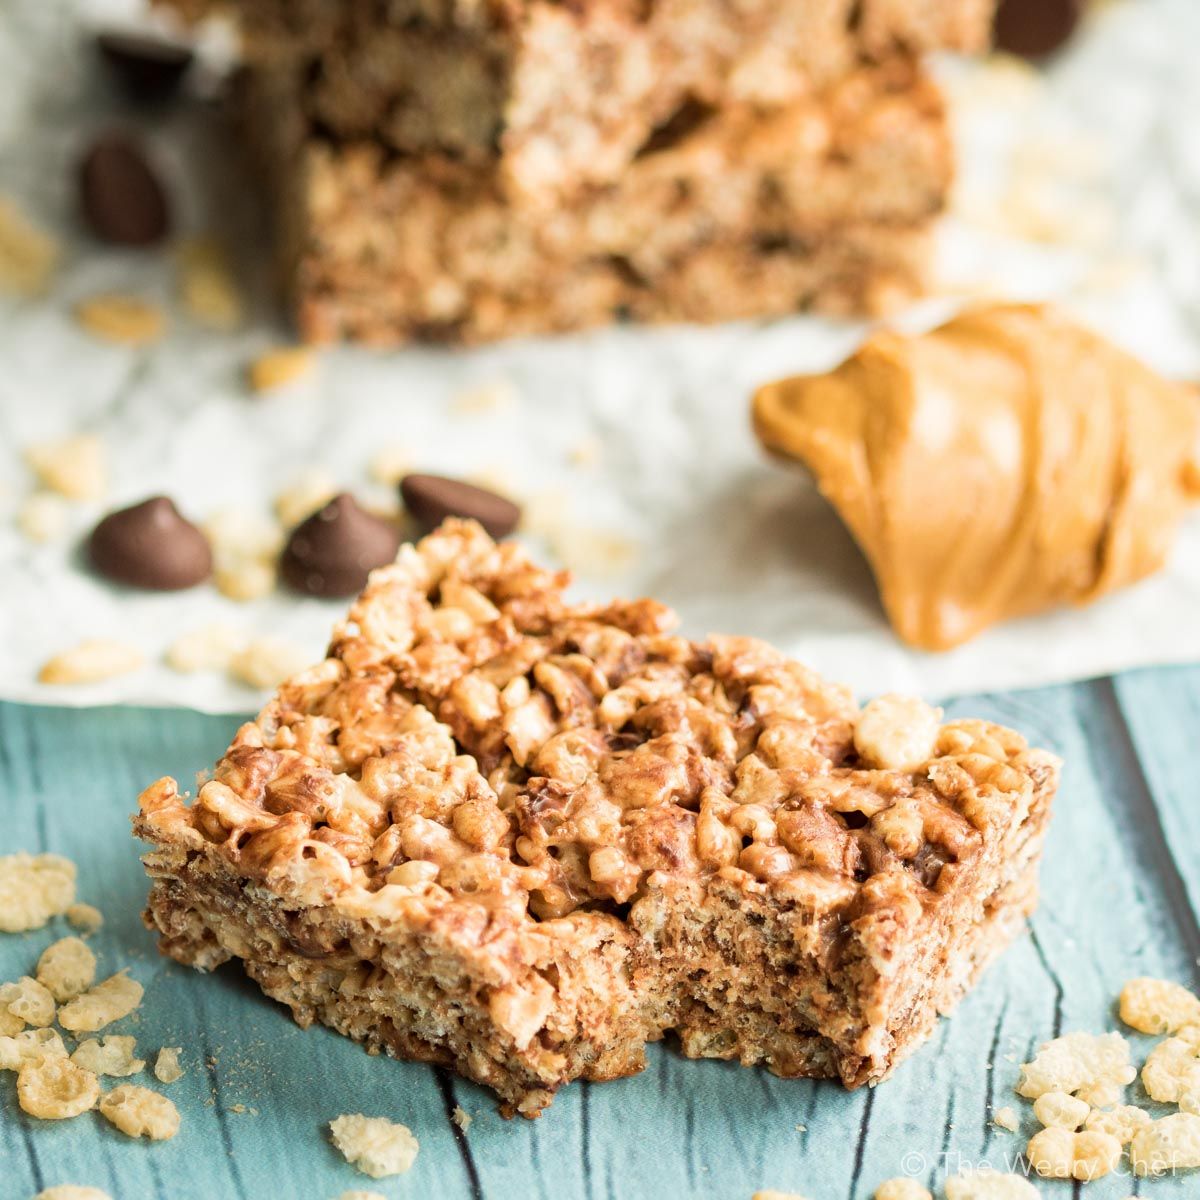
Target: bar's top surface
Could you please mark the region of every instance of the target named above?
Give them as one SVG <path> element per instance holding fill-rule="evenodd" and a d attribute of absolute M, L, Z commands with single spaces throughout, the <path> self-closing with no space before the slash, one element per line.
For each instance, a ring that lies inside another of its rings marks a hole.
<path fill-rule="evenodd" d="M 539 568 L 517 544 L 496 544 L 474 523 L 449 522 L 375 575 L 334 635 L 327 660 L 288 681 L 255 721 L 244 726 L 191 807 L 184 806 L 170 780 L 146 790 L 140 832 L 155 840 L 214 847 L 237 871 L 295 903 L 351 902 L 359 911 L 396 915 L 453 901 L 525 922 L 565 916 L 581 909 L 616 914 L 656 875 L 715 878 L 856 928 L 891 940 L 983 853 L 999 861 L 1057 762 L 1012 731 L 981 721 L 938 722 L 939 713 L 918 701 L 885 697 L 858 711 L 848 692 L 757 641 L 727 636 L 695 643 L 673 633 L 673 613 L 651 600 L 580 606 L 564 598 L 567 574 Z"/>

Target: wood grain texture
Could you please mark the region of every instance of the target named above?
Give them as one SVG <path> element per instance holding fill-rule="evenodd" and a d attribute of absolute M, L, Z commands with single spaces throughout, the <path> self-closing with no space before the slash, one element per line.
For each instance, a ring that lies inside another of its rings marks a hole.
<path fill-rule="evenodd" d="M 866 1200 L 885 1177 L 912 1172 L 933 1185 L 958 1166 L 1013 1163 L 1033 1127 L 1028 1107 L 1011 1093 L 1018 1066 L 1041 1040 L 1068 1029 L 1100 1030 L 1113 1024 L 1113 1000 L 1126 978 L 1143 972 L 1195 983 L 1200 944 L 1200 808 L 1190 755 L 1200 727 L 1200 667 L 1137 673 L 1119 679 L 954 702 L 950 713 L 984 715 L 1017 727 L 1068 761 L 1043 869 L 1043 903 L 1031 927 L 933 1039 L 884 1086 L 851 1094 L 828 1082 L 786 1081 L 725 1063 L 685 1061 L 669 1047 L 652 1047 L 647 1072 L 629 1081 L 568 1087 L 538 1122 L 501 1120 L 489 1094 L 442 1071 L 367 1056 L 355 1045 L 321 1028 L 302 1032 L 231 965 L 206 978 L 159 958 L 138 916 L 146 888 L 127 823 L 138 790 L 162 772 L 187 779 L 214 760 L 233 732 L 231 720 L 166 709 L 60 710 L 0 704 L 0 852 L 54 850 L 79 863 L 81 897 L 101 905 L 108 923 L 93 940 L 105 971 L 128 965 L 147 988 L 142 1010 L 118 1030 L 134 1033 L 146 1058 L 164 1044 L 184 1046 L 185 1079 L 165 1089 L 183 1111 L 183 1130 L 173 1142 L 152 1146 L 130 1142 L 93 1115 L 60 1124 L 33 1121 L 16 1109 L 12 1075 L 0 1077 L 0 1200 L 24 1200 L 52 1182 L 90 1183 L 121 1200 L 332 1200 L 348 1189 L 370 1186 L 389 1197 L 486 1197 L 490 1200 L 628 1200 L 694 1196 L 745 1200 L 759 1186 L 794 1191 L 816 1200 Z M 348 1167 L 328 1144 L 325 1126 L 338 1113 L 359 1111 L 405 1121 L 420 1137 L 421 1153 L 410 1175 L 374 1183 Z M 1133 1193 L 1168 1198 L 1200 1195 L 1200 1178 L 1137 1186 L 1114 1176 L 1086 1188 L 1087 1200 L 1118 1200 Z M 43 947 L 66 929 L 0 937 L 0 979 L 29 971 Z M 994 1107 L 1011 1103 L 1023 1114 L 1025 1137 L 1003 1133 L 989 1123 Z M 448 1117 L 458 1103 L 476 1119 L 463 1137 Z M 1071 1184 L 1039 1183 L 1045 1197 L 1072 1196 Z"/>

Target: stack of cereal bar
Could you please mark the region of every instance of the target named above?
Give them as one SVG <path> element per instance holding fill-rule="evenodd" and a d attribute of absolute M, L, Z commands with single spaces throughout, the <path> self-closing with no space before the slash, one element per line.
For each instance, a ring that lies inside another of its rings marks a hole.
<path fill-rule="evenodd" d="M 717 321 L 815 308 L 838 312 L 876 312 L 921 292 L 930 229 L 951 183 L 952 158 L 941 97 L 919 60 L 930 49 L 976 50 L 987 40 L 992 0 L 472 0 L 228 0 L 242 29 L 247 61 L 243 99 L 248 132 L 270 183 L 286 279 L 302 333 L 312 341 L 345 337 L 383 344 L 425 338 L 467 341 L 585 327 L 623 318 L 651 321 Z M 222 0 L 165 0 L 195 17 Z"/>

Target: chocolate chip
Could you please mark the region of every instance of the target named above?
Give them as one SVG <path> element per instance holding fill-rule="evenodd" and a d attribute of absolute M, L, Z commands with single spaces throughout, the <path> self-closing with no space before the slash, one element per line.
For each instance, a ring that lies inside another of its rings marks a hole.
<path fill-rule="evenodd" d="M 394 561 L 400 546 L 400 534 L 389 522 L 363 510 L 349 494 L 341 493 L 294 529 L 280 559 L 281 574 L 291 588 L 309 595 L 327 598 L 356 594 L 366 585 L 369 571 Z"/>
<path fill-rule="evenodd" d="M 1054 53 L 1067 43 L 1079 22 L 1082 9 L 1082 0 L 1001 0 L 996 12 L 993 29 L 994 43 L 997 49 L 1029 59 L 1039 59 Z"/>
<path fill-rule="evenodd" d="M 95 234 L 109 243 L 137 246 L 148 245 L 162 240 L 168 232 L 169 220 L 167 200 L 163 187 L 136 143 L 122 134 L 108 134 L 97 140 L 86 154 L 80 170 L 80 194 L 83 214 Z"/>
<path fill-rule="evenodd" d="M 212 569 L 212 554 L 204 534 L 182 516 L 168 497 L 158 496 L 107 515 L 97 525 L 88 539 L 87 551 L 91 564 L 101 574 L 119 583 L 150 590 L 179 590 L 193 586 L 208 578 Z"/>
<path fill-rule="evenodd" d="M 462 517 L 477 520 L 493 538 L 502 538 L 513 532 L 520 519 L 520 509 L 514 502 L 497 494 L 460 480 L 425 474 L 409 474 L 400 481 L 400 491 L 405 507 L 425 533 L 431 530 L 448 517 Z"/>
<path fill-rule="evenodd" d="M 177 89 L 194 56 L 191 48 L 183 43 L 150 34 L 112 31 L 99 34 L 96 40 L 101 55 L 119 85 L 129 98 L 139 103 L 158 103 L 170 97 Z"/>

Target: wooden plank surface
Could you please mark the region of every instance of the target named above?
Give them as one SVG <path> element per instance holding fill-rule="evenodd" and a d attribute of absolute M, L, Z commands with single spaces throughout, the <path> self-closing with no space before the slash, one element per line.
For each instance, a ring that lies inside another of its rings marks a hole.
<path fill-rule="evenodd" d="M 367 1185 L 389 1197 L 590 1200 L 696 1196 L 745 1200 L 760 1186 L 795 1191 L 816 1200 L 866 1200 L 882 1179 L 908 1172 L 934 1184 L 959 1166 L 1013 1164 L 1032 1128 L 1028 1107 L 1011 1093 L 1018 1066 L 1038 1042 L 1064 1030 L 1111 1028 L 1113 1000 L 1125 978 L 1145 972 L 1195 983 L 1200 946 L 1200 810 L 1190 760 L 1200 715 L 1200 668 L 1136 673 L 1119 679 L 954 702 L 949 712 L 989 716 L 1018 728 L 1068 761 L 1043 869 L 1043 903 L 1031 927 L 931 1041 L 884 1086 L 851 1094 L 828 1082 L 786 1081 L 724 1063 L 685 1061 L 669 1047 L 652 1047 L 648 1071 L 631 1081 L 567 1087 L 540 1121 L 503 1121 L 487 1092 L 429 1067 L 370 1058 L 350 1042 L 319 1028 L 304 1033 L 230 966 L 204 978 L 160 958 L 138 916 L 146 887 L 127 825 L 137 791 L 162 772 L 186 779 L 215 760 L 234 728 L 231 720 L 166 710 L 54 710 L 0 704 L 0 850 L 60 851 L 80 864 L 80 897 L 101 905 L 108 923 L 93 941 L 107 971 L 129 964 L 148 990 L 141 1011 L 123 1024 L 147 1057 L 163 1044 L 183 1045 L 187 1076 L 168 1090 L 184 1114 L 180 1136 L 155 1147 L 129 1141 L 92 1115 L 58 1125 L 30 1120 L 16 1108 L 12 1075 L 0 1077 L 0 1200 L 23 1200 L 53 1182 L 93 1183 L 120 1200 L 327 1200 Z M 374 1183 L 345 1165 L 327 1143 L 325 1124 L 338 1113 L 359 1111 L 403 1120 L 420 1136 L 421 1153 L 410 1175 Z M 1118 1200 L 1131 1194 L 1168 1198 L 1200 1195 L 1200 1178 L 1140 1185 L 1123 1175 L 1087 1186 L 1088 1200 Z M 66 930 L 0 936 L 0 980 L 29 971 L 43 947 Z M 1023 1114 L 1023 1136 L 1003 1133 L 989 1123 L 993 1108 L 1010 1102 Z M 464 1138 L 448 1118 L 458 1103 L 476 1119 Z M 1072 1184 L 1038 1183 L 1045 1197 L 1072 1196 Z"/>

